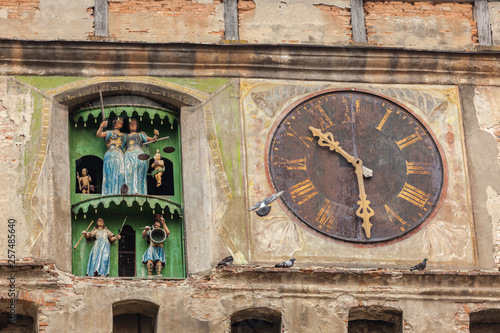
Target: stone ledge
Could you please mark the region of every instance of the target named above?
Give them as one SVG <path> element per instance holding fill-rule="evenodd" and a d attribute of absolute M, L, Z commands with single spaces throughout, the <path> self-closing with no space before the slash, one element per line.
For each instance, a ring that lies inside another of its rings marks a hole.
<path fill-rule="evenodd" d="M 434 84 L 465 84 L 500 85 L 500 52 L 492 50 L 463 52 L 443 51 L 424 51 L 392 48 L 352 46 L 275 45 L 233 44 L 229 45 L 173 43 L 166 44 L 94 41 L 25 41 L 0 39 L 0 75 L 66 75 L 87 77 L 96 76 L 121 76 L 126 75 L 141 76 L 176 77 L 214 77 L 259 78 L 348 82 Z"/>

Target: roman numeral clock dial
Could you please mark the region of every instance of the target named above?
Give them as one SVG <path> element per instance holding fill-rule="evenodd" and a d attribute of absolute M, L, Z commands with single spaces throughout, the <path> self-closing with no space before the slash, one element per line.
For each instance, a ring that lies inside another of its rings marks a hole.
<path fill-rule="evenodd" d="M 314 94 L 298 102 L 284 112 L 272 131 L 269 141 L 268 168 L 269 178 L 276 192 L 285 191 L 280 200 L 288 214 L 296 221 L 316 234 L 343 241 L 364 244 L 391 242 L 405 238 L 418 231 L 438 211 L 446 185 L 446 164 L 440 146 L 425 123 L 409 110 L 389 99 L 363 91 L 340 91 L 336 90 Z"/>

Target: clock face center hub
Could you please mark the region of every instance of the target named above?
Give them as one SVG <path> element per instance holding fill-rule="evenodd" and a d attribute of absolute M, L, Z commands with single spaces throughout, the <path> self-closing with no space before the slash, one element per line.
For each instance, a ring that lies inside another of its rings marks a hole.
<path fill-rule="evenodd" d="M 361 159 L 363 165 L 373 171 L 373 176 L 369 178 L 364 178 L 365 191 L 369 198 L 372 208 L 382 205 L 390 198 L 397 194 L 403 186 L 406 172 L 404 158 L 394 141 L 389 139 L 379 131 L 363 124 L 342 124 L 325 129 L 324 132 L 332 133 L 334 138 L 345 151 L 356 158 Z M 307 151 L 306 167 L 309 177 L 316 188 L 330 200 L 342 205 L 356 209 L 359 192 L 354 166 L 337 152 L 332 152 L 328 148 L 317 145 L 311 145 Z"/>

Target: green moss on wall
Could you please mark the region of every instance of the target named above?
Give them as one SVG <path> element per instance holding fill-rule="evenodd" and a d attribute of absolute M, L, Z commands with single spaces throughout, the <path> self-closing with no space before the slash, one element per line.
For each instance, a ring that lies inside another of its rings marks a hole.
<path fill-rule="evenodd" d="M 34 99 L 34 111 L 32 115 L 30 129 L 30 138 L 26 145 L 24 153 L 24 161 L 25 169 L 24 167 L 26 186 L 28 186 L 33 169 L 36 162 L 37 156 L 40 146 L 41 137 L 42 131 L 42 115 L 43 97 L 39 94 L 32 91 Z"/>
<path fill-rule="evenodd" d="M 212 93 L 216 91 L 216 90 L 229 82 L 229 79 L 219 78 L 189 79 L 191 78 L 159 78 L 162 80 L 170 82 L 195 89 L 203 92 Z"/>
<path fill-rule="evenodd" d="M 76 77 L 61 77 L 57 76 L 53 77 L 27 76 L 18 76 L 15 78 L 20 81 L 24 82 L 38 89 L 42 90 L 46 90 L 66 85 L 67 84 L 87 79 L 88 78 Z"/>

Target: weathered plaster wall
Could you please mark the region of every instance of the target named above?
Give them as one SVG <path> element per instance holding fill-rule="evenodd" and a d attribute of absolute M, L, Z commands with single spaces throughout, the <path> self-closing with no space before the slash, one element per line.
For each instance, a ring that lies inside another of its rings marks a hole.
<path fill-rule="evenodd" d="M 101 39 L 117 41 L 212 43 L 218 45 L 224 38 L 224 3 L 220 0 L 183 0 L 167 1 L 109 0 L 109 37 L 94 37 L 93 0 L 76 1 L 42 0 L 23 0 L 18 2 L 0 1 L 0 37 L 30 40 L 76 40 Z M 477 26 L 473 16 L 473 3 L 390 2 L 366 1 L 364 4 L 366 31 L 369 44 L 387 47 L 400 47 L 417 49 L 468 50 L 478 46 Z M 348 45 L 352 40 L 350 1 L 346 0 L 309 1 L 297 0 L 278 1 L 256 0 L 240 0 L 238 4 L 239 38 L 249 43 L 269 44 L 292 43 L 322 45 Z M 493 2 L 488 4 L 493 35 L 493 45 L 498 45 L 500 32 L 498 28 L 499 11 L 498 4 Z"/>
<path fill-rule="evenodd" d="M 219 43 L 224 38 L 223 5 L 221 0 L 186 0 L 138 1 L 134 0 L 120 1 L 109 1 L 109 35 L 119 41 L 167 42 Z"/>
<path fill-rule="evenodd" d="M 499 45 L 500 43 L 500 3 L 496 2 L 488 2 L 489 13 L 490 17 L 490 24 L 492 32 L 493 41 L 493 45 Z"/>
<path fill-rule="evenodd" d="M 8 219 L 16 219 L 14 233 L 7 233 L 7 229 L 0 233 L 0 243 L 5 246 L 1 253 L 1 258 L 7 258 L 9 254 L 14 254 L 15 258 L 21 259 L 30 255 L 30 249 L 26 246 L 28 231 L 33 228 L 33 221 L 26 219 L 24 212 L 26 208 L 23 199 L 25 192 L 25 167 L 24 152 L 27 142 L 31 139 L 30 130 L 33 115 L 36 111 L 34 105 L 34 96 L 30 90 L 11 77 L 0 77 L 0 168 L 2 172 L 0 178 L 0 219 L 6 224 Z M 10 236 L 11 242 L 8 243 L 8 235 L 14 235 L 14 237 Z M 8 248 L 7 245 L 12 243 L 13 247 Z M 8 253 L 8 249 L 13 251 Z"/>
<path fill-rule="evenodd" d="M 90 7 L 94 6 L 94 0 L 44 0 L 34 1 L 21 0 L 19 1 L 0 1 L 0 36 L 3 38 L 11 38 L 31 40 L 54 40 L 58 39 L 67 40 L 86 40 L 88 35 L 93 35 L 93 20 Z"/>
<path fill-rule="evenodd" d="M 267 43 L 271 44 L 282 43 L 300 43 L 333 45 L 338 44 L 346 44 L 351 39 L 350 12 L 350 2 L 345 0 L 331 0 L 314 2 L 297 0 L 279 1 L 256 0 L 252 1 L 247 0 L 238 2 L 239 12 L 240 39 L 253 43 Z"/>
<path fill-rule="evenodd" d="M 368 42 L 379 46 L 402 47 L 421 49 L 469 49 L 478 42 L 476 23 L 473 17 L 473 3 L 457 3 L 405 2 L 374 2 L 366 1 L 364 5 Z"/>
<path fill-rule="evenodd" d="M 496 265 L 500 266 L 500 236 L 499 231 L 500 213 L 499 209 L 500 177 L 500 142 L 498 134 L 500 127 L 500 114 L 497 110 L 500 106 L 499 89 L 495 87 L 487 87 L 480 86 L 473 88 L 469 87 L 463 88 L 464 93 L 463 102 L 465 107 L 468 111 L 464 118 L 468 148 L 469 162 L 471 173 L 475 220 L 478 227 L 478 245 L 485 255 L 481 256 L 483 260 L 490 258 L 490 254 L 493 250 Z"/>

